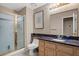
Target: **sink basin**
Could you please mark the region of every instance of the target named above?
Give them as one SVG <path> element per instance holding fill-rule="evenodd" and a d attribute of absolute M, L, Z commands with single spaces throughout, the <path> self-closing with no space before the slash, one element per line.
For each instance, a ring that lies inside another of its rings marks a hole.
<path fill-rule="evenodd" d="M 59 41 L 62 42 L 60 41 L 64 42 L 66 40 L 60 39 L 51 39 L 54 41 Z"/>

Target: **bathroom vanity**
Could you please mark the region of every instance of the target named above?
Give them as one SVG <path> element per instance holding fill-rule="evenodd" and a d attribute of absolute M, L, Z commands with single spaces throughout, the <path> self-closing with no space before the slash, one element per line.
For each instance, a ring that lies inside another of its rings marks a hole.
<path fill-rule="evenodd" d="M 59 42 L 51 42 L 43 40 L 40 40 L 39 43 L 39 55 L 41 56 L 45 56 L 43 55 L 48 56 L 74 56 L 75 54 L 75 56 L 79 55 L 79 47 L 73 46 L 66 44 L 62 44 Z"/>
<path fill-rule="evenodd" d="M 39 49 L 38 47 L 39 51 L 39 56 L 72 56 L 77 55 L 75 56 L 79 55 L 79 36 L 78 38 L 79 34 L 79 25 L 78 27 L 79 23 L 79 16 L 78 18 L 79 14 L 78 15 L 79 11 L 79 8 L 74 8 L 76 7 L 72 8 L 70 8 L 72 7 L 68 5 L 67 7 L 69 8 L 67 8 L 63 7 L 55 9 L 52 10 L 54 11 L 50 10 L 50 12 L 46 12 L 48 11 L 48 7 L 46 11 L 46 8 L 39 8 L 35 10 L 35 12 L 41 9 L 42 10 L 44 10 L 44 28 L 40 29 L 34 28 L 34 32 L 33 30 L 34 33 L 32 33 L 32 39 L 37 38 L 39 41 Z M 39 34 L 42 33 L 44 34 Z M 45 34 L 46 33 L 48 34 Z"/>
<path fill-rule="evenodd" d="M 33 33 L 32 35 L 32 39 L 36 38 L 39 39 L 39 49 L 38 47 L 39 51 L 39 56 L 79 56 L 79 37 L 68 36 L 60 35 L 60 37 L 57 35 L 41 34 Z"/>

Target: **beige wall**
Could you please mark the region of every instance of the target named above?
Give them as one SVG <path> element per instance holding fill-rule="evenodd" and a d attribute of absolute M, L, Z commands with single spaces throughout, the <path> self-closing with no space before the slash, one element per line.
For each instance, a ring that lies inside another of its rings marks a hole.
<path fill-rule="evenodd" d="M 16 13 L 20 14 L 18 15 L 26 15 L 26 7 L 25 7 Z"/>
<path fill-rule="evenodd" d="M 48 5 L 44 5 L 44 6 L 38 8 L 34 10 L 34 13 L 38 12 L 42 10 L 44 11 L 44 29 L 37 29 L 33 27 L 34 29 L 34 31 L 32 32 L 37 33 L 43 33 L 48 34 L 49 32 L 49 16 L 48 9 Z M 34 19 L 33 20 L 34 22 Z"/>
<path fill-rule="evenodd" d="M 16 12 L 14 10 L 4 7 L 0 6 L 0 12 L 6 13 L 12 15 L 16 15 Z"/>
<path fill-rule="evenodd" d="M 68 5 L 64 7 L 59 7 L 57 10 L 57 8 L 54 10 L 50 12 L 48 6 L 48 5 L 43 6 L 38 8 L 34 10 L 34 13 L 38 12 L 42 10 L 44 11 L 44 29 L 35 29 L 33 26 L 33 32 L 36 33 L 50 34 L 61 34 L 62 36 L 63 32 L 63 27 L 62 29 L 63 25 L 63 20 L 61 19 L 68 17 L 73 16 L 73 12 L 75 12 L 78 16 L 79 9 L 78 5 L 79 7 L 79 4 L 71 4 L 69 5 Z M 79 24 L 79 16 L 77 19 L 77 24 Z M 79 30 L 77 30 L 76 36 L 78 34 L 79 36 L 78 32 L 79 34 Z M 79 25 L 77 28 L 79 29 Z M 78 10 L 76 10 L 77 8 Z M 65 9 L 65 7 L 66 7 L 66 8 Z M 34 22 L 34 19 L 33 20 Z"/>
<path fill-rule="evenodd" d="M 31 37 L 31 33 L 33 33 L 33 10 L 27 7 L 26 10 L 26 14 L 25 27 L 25 34 L 26 42 L 25 40 L 26 47 L 27 49 L 27 45 L 30 43 Z"/>

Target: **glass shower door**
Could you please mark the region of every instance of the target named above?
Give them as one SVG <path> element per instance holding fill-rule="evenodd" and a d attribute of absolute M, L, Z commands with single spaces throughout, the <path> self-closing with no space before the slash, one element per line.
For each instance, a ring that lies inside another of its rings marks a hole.
<path fill-rule="evenodd" d="M 13 28 L 14 30 L 13 26 L 14 22 L 13 24 L 13 16 L 7 14 L 1 13 L 0 14 L 0 54 L 2 54 L 12 50 L 14 50 L 14 31 Z"/>
<path fill-rule="evenodd" d="M 24 38 L 24 16 L 19 16 L 17 22 L 17 49 L 19 49 L 24 48 L 25 44 L 23 43 L 25 43 Z"/>

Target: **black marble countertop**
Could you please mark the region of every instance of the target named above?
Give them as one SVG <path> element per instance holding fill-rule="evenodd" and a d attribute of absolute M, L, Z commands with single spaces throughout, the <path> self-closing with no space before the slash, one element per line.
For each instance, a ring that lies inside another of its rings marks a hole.
<path fill-rule="evenodd" d="M 54 35 L 42 34 L 37 34 L 33 33 L 32 35 L 33 37 L 37 37 L 38 39 L 43 40 L 54 42 L 64 44 L 74 46 L 79 47 L 79 37 L 69 36 L 65 37 L 67 36 L 62 36 L 62 38 L 57 38 L 58 35 Z"/>
<path fill-rule="evenodd" d="M 59 39 L 55 39 L 51 37 L 40 37 L 37 39 L 44 40 L 45 40 L 58 43 L 65 44 L 73 46 L 79 47 L 79 40 L 69 40 Z"/>

